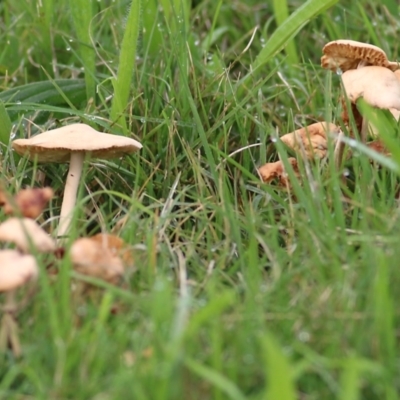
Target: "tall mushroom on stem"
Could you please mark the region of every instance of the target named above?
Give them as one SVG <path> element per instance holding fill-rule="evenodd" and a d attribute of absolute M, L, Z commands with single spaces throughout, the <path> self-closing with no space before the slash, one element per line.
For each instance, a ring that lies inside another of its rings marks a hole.
<path fill-rule="evenodd" d="M 61 163 L 69 161 L 70 165 L 67 178 L 61 210 L 58 232 L 58 237 L 63 237 L 68 233 L 71 223 L 73 210 L 76 203 L 76 199 L 84 162 L 86 156 L 105 159 L 117 158 L 134 152 L 142 148 L 141 144 L 132 138 L 99 132 L 88 125 L 76 123 L 39 134 L 28 139 L 18 139 L 13 141 L 12 145 L 18 154 L 29 157 L 29 159 L 44 163 L 54 162 Z"/>

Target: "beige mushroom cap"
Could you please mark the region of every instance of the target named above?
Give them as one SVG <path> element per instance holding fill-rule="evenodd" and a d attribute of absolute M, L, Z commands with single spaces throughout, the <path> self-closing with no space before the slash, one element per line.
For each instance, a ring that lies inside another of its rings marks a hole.
<path fill-rule="evenodd" d="M 112 251 L 104 244 L 98 241 L 87 238 L 80 238 L 75 241 L 71 247 L 70 252 L 70 256 L 74 269 L 78 272 L 90 276 L 102 279 L 111 283 L 117 283 L 123 275 L 124 271 L 124 267 L 122 259 Z"/>
<path fill-rule="evenodd" d="M 400 82 L 397 78 L 394 72 L 386 68 L 377 66 L 370 66 L 354 70 L 349 70 L 343 73 L 342 78 L 343 85 L 346 93 L 351 102 L 355 103 L 359 98 L 363 98 L 371 106 L 383 109 L 395 109 L 400 110 Z"/>
<path fill-rule="evenodd" d="M 28 282 L 37 278 L 38 274 L 38 267 L 35 258 L 30 255 L 23 255 L 15 250 L 2 250 L 0 253 L 0 292 L 12 291 Z"/>
<path fill-rule="evenodd" d="M 290 133 L 284 135 L 280 138 L 286 145 L 294 150 L 294 151 L 304 153 L 307 158 L 312 158 L 316 156 L 320 158 L 326 156 L 328 147 L 327 142 L 327 134 L 331 133 L 338 134 L 340 133 L 340 128 L 334 124 L 325 122 L 318 122 L 302 128 Z"/>
<path fill-rule="evenodd" d="M 38 162 L 56 162 L 61 163 L 70 161 L 71 152 L 90 153 L 92 157 L 105 159 L 116 158 L 135 151 L 143 147 L 138 141 L 128 137 L 100 132 L 85 124 L 76 123 L 42 133 L 27 139 L 18 139 L 13 141 L 12 145 L 18 154 L 34 159 L 37 157 Z"/>
<path fill-rule="evenodd" d="M 20 250 L 26 253 L 30 252 L 30 242 L 36 248 L 38 252 L 51 252 L 55 251 L 56 247 L 54 240 L 32 219 L 28 218 L 19 218 L 13 217 L 0 224 L 0 241 L 10 242 L 15 244 Z"/>
<path fill-rule="evenodd" d="M 398 69 L 398 63 L 389 61 L 386 54 L 383 50 L 376 46 L 369 44 L 351 40 L 338 40 L 327 43 L 322 50 L 324 54 L 321 58 L 321 67 L 335 71 L 339 69 L 344 72 L 352 69 L 356 69 L 359 65 L 366 66 L 371 65 L 384 67 L 393 70 Z"/>

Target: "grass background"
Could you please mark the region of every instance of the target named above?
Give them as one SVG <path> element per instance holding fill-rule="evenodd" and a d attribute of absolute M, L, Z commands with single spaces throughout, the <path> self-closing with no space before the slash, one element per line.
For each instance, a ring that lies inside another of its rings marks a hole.
<path fill-rule="evenodd" d="M 398 27 L 400 22 L 398 2 L 363 0 L 357 2 L 315 1 L 202 1 L 148 0 L 52 1 L 0 1 L 0 86 L 1 175 L 12 193 L 27 185 L 52 185 L 57 195 L 40 221 L 52 232 L 56 228 L 67 165 L 35 165 L 11 153 L 8 138 L 22 137 L 77 120 L 117 134 L 131 135 L 145 145 L 140 154 L 121 160 L 88 162 L 71 239 L 105 230 L 117 233 L 135 249 L 136 266 L 127 272 L 123 287 L 116 288 L 97 282 L 100 289 L 89 298 L 78 297 L 74 289 L 83 278 L 71 272 L 68 257 L 55 265 L 56 274 L 46 274 L 47 259 L 41 259 L 42 271 L 36 295 L 18 317 L 24 356 L 18 360 L 9 352 L 0 356 L 0 399 L 227 399 L 312 400 L 397 399 L 399 390 L 399 314 L 395 305 L 399 258 L 398 163 L 385 159 L 381 168 L 367 157 L 359 145 L 343 170 L 336 170 L 331 156 L 326 163 L 300 165 L 305 181 L 294 185 L 292 195 L 272 185 L 260 184 L 255 167 L 277 157 L 269 144 L 271 137 L 288 132 L 301 125 L 323 119 L 339 122 L 340 77 L 319 68 L 320 51 L 327 41 L 342 38 L 365 41 L 382 47 L 393 61 L 399 59 Z M 398 143 L 385 136 L 394 154 L 399 154 Z M 285 151 L 277 146 L 284 159 Z"/>

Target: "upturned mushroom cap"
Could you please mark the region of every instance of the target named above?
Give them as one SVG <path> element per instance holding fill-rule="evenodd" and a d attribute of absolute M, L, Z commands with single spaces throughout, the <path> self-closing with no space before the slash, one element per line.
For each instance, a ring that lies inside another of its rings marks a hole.
<path fill-rule="evenodd" d="M 88 238 L 80 238 L 75 241 L 71 247 L 70 252 L 70 256 L 74 269 L 78 272 L 92 277 L 99 278 L 111 283 L 117 283 L 123 275 L 124 271 L 124 266 L 121 258 L 108 248 L 104 243 Z"/>
<path fill-rule="evenodd" d="M 366 66 L 381 66 L 395 71 L 398 67 L 398 63 L 389 61 L 386 54 L 383 50 L 376 46 L 369 44 L 351 40 L 337 40 L 328 43 L 324 46 L 323 51 L 324 54 L 321 59 L 321 67 L 335 71 L 340 70 L 344 72 L 352 69 L 356 69 L 359 65 Z"/>
<path fill-rule="evenodd" d="M 307 158 L 312 158 L 316 156 L 320 158 L 325 156 L 328 148 L 327 143 L 327 134 L 332 133 L 339 134 L 341 128 L 334 124 L 325 122 L 318 122 L 302 128 L 290 133 L 284 135 L 280 138 L 284 143 L 295 151 L 298 152 L 304 153 Z"/>
<path fill-rule="evenodd" d="M 54 252 L 56 248 L 55 242 L 34 220 L 27 218 L 19 218 L 13 217 L 0 224 L 0 241 L 13 243 L 22 251 L 26 253 L 30 252 L 30 243 L 35 247 L 38 252 Z"/>
<path fill-rule="evenodd" d="M 0 292 L 12 291 L 28 282 L 37 278 L 38 274 L 38 267 L 35 258 L 30 255 L 23 255 L 15 250 L 2 250 L 0 253 Z"/>
<path fill-rule="evenodd" d="M 359 98 L 363 98 L 369 105 L 382 109 L 395 109 L 400 110 L 400 82 L 397 78 L 394 72 L 386 68 L 378 66 L 370 66 L 354 70 L 349 70 L 343 73 L 342 78 L 343 85 L 346 93 L 351 102 L 355 103 Z"/>
<path fill-rule="evenodd" d="M 59 163 L 68 162 L 70 159 L 71 152 L 90 153 L 92 157 L 106 159 L 116 158 L 135 151 L 143 147 L 138 141 L 128 137 L 104 133 L 100 132 L 85 124 L 76 123 L 42 133 L 27 139 L 17 139 L 12 142 L 12 146 L 18 154 L 34 159 L 37 157 L 37 162 L 55 162 Z"/>

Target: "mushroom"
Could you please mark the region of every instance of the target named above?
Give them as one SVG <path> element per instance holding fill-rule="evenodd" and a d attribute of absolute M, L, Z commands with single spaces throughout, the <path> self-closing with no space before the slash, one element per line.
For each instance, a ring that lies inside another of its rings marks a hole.
<path fill-rule="evenodd" d="M 37 159 L 38 162 L 70 162 L 70 164 L 61 209 L 58 236 L 62 237 L 68 232 L 72 218 L 72 212 L 74 208 L 81 175 L 86 154 L 90 155 L 91 157 L 107 159 L 120 157 L 142 148 L 141 144 L 132 138 L 99 132 L 88 125 L 76 123 L 56 129 L 41 133 L 28 139 L 17 139 L 12 142 L 13 148 L 21 155 L 27 156 L 32 160 Z"/>
<path fill-rule="evenodd" d="M 323 48 L 324 55 L 321 58 L 321 66 L 326 69 L 339 73 L 365 66 L 381 66 L 394 71 L 399 68 L 398 63 L 389 61 L 386 54 L 383 50 L 376 46 L 369 44 L 351 40 L 338 40 L 327 43 Z"/>
<path fill-rule="evenodd" d="M 338 135 L 341 131 L 339 127 L 334 124 L 325 122 L 318 122 L 284 135 L 279 139 L 296 152 L 299 151 L 308 158 L 314 158 L 316 155 L 319 159 L 325 157 L 327 152 L 327 134 L 332 133 Z"/>
<path fill-rule="evenodd" d="M 14 197 L 8 196 L 0 187 L 0 206 L 4 206 L 4 211 L 6 215 L 15 214 L 34 219 L 38 217 L 42 212 L 49 200 L 53 197 L 54 193 L 50 187 L 43 188 L 28 188 L 20 190 Z"/>
<path fill-rule="evenodd" d="M 56 249 L 56 245 L 54 241 L 33 219 L 25 218 L 19 218 L 13 217 L 0 224 L 0 241 L 10 242 L 15 244 L 22 252 L 29 253 L 31 245 L 39 252 L 54 252 Z"/>
<path fill-rule="evenodd" d="M 358 69 L 349 70 L 343 73 L 342 78 L 343 87 L 348 98 L 354 105 L 359 98 L 363 98 L 365 102 L 373 107 L 381 109 L 388 109 L 397 120 L 399 118 L 400 108 L 400 81 L 394 72 L 387 68 L 378 66 L 369 66 Z M 375 127 L 369 125 L 367 120 L 363 117 L 361 132 L 361 140 L 366 143 L 369 127 L 371 129 L 373 136 L 378 136 Z"/>
<path fill-rule="evenodd" d="M 91 238 L 80 238 L 73 243 L 70 249 L 70 258 L 74 269 L 79 273 L 101 279 L 114 284 L 120 280 L 124 272 L 124 265 L 122 260 L 115 251 L 108 247 L 108 243 L 104 241 L 94 240 Z"/>
<path fill-rule="evenodd" d="M 279 185 L 287 187 L 289 184 L 288 175 L 285 170 L 283 162 L 279 160 L 279 161 L 271 163 L 267 163 L 262 166 L 258 168 L 258 172 L 263 182 L 268 183 L 272 182 L 273 180 L 277 180 Z M 298 176 L 299 174 L 298 166 L 296 158 L 289 157 L 288 161 L 293 168 L 295 175 Z"/>
<path fill-rule="evenodd" d="M 6 293 L 6 300 L 3 309 L 3 315 L 0 330 L 0 350 L 5 350 L 10 346 L 16 357 L 21 356 L 21 348 L 18 337 L 18 327 L 13 316 L 17 310 L 17 306 L 15 303 L 15 293 L 18 288 L 37 278 L 38 274 L 38 267 L 35 258 L 30 255 L 23 255 L 15 250 L 2 250 L 0 253 L 0 292 Z"/>

